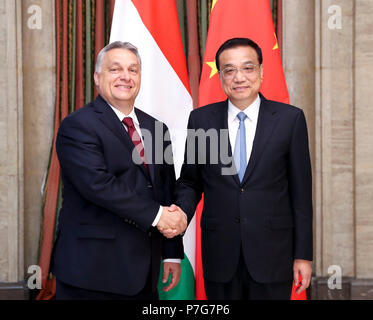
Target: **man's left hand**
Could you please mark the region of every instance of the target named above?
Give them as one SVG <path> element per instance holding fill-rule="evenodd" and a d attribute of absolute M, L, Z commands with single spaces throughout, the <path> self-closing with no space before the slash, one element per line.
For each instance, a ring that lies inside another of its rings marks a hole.
<path fill-rule="evenodd" d="M 299 274 L 301 277 L 301 282 L 299 287 L 296 291 L 297 294 L 299 294 L 303 291 L 309 287 L 311 279 L 312 270 L 311 266 L 311 262 L 307 260 L 297 259 L 294 260 L 293 269 L 293 274 L 295 285 L 296 286 L 298 285 L 299 281 Z"/>
<path fill-rule="evenodd" d="M 162 281 L 164 284 L 167 283 L 169 276 L 170 272 L 172 276 L 171 280 L 168 286 L 164 287 L 162 291 L 167 292 L 174 288 L 178 283 L 180 279 L 181 271 L 181 265 L 180 263 L 168 262 L 164 262 L 163 265 L 163 277 Z"/>

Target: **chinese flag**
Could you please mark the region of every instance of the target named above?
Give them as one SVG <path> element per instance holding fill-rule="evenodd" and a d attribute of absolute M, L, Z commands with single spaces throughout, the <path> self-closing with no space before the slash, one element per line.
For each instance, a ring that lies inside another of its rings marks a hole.
<path fill-rule="evenodd" d="M 221 88 L 218 71 L 215 64 L 215 55 L 219 47 L 227 40 L 231 38 L 240 37 L 250 38 L 254 41 L 261 47 L 263 54 L 264 80 L 261 87 L 261 93 L 268 99 L 285 103 L 289 103 L 289 98 L 283 70 L 279 48 L 274 28 L 269 0 L 214 0 L 212 3 L 208 33 L 199 89 L 199 107 L 219 101 L 226 100 L 226 96 Z M 204 287 L 203 276 L 201 252 L 201 239 L 200 222 L 203 205 L 203 198 L 196 211 L 197 222 L 196 233 L 196 299 L 206 299 Z M 305 290 L 298 296 L 293 285 L 291 300 L 306 300 L 306 295 Z"/>

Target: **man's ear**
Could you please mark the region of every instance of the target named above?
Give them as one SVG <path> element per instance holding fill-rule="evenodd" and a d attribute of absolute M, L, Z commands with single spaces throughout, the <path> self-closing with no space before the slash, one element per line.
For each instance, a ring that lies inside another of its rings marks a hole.
<path fill-rule="evenodd" d="M 99 85 L 99 74 L 96 72 L 94 72 L 94 81 L 96 86 L 98 87 Z"/>
<path fill-rule="evenodd" d="M 260 68 L 261 69 L 260 73 L 261 81 L 265 80 L 264 79 L 264 67 L 262 64 Z"/>

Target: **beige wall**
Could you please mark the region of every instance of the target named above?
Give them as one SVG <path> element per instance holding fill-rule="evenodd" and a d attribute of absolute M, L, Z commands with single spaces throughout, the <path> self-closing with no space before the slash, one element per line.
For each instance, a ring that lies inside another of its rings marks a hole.
<path fill-rule="evenodd" d="M 321 12 L 318 37 L 319 41 L 316 46 L 316 53 L 320 58 L 315 70 L 320 77 L 320 81 L 317 85 L 316 94 L 320 102 L 315 107 L 320 120 L 315 124 L 320 127 L 320 148 L 317 154 L 322 170 L 317 178 L 322 189 L 320 203 L 316 217 L 320 220 L 321 228 L 318 232 L 319 251 L 318 255 L 317 272 L 321 275 L 327 275 L 327 268 L 331 265 L 340 265 L 344 276 L 355 276 L 355 251 L 354 200 L 354 125 L 353 110 L 354 106 L 352 85 L 353 81 L 353 62 L 354 58 L 353 46 L 354 26 L 353 1 L 320 1 L 318 8 Z M 328 22 L 330 15 L 327 9 L 336 3 L 342 8 L 342 29 L 329 29 Z"/>
<path fill-rule="evenodd" d="M 341 267 L 343 276 L 360 278 L 373 278 L 373 216 L 371 210 L 373 206 L 373 148 L 372 137 L 373 110 L 370 105 L 373 100 L 373 38 L 373 1 L 365 0 L 319 0 L 313 1 L 283 0 L 284 35 L 283 52 L 285 73 L 292 102 L 305 109 L 310 132 L 314 179 L 315 224 L 315 251 L 314 272 L 317 277 L 328 276 L 328 266 L 337 265 Z M 341 11 L 341 29 L 334 19 L 337 13 L 335 5 Z"/>
<path fill-rule="evenodd" d="M 54 1 L 46 0 L 33 1 L 27 0 L 0 0 L 0 67 L 2 71 L 0 75 L 0 140 L 0 282 L 11 283 L 22 281 L 26 275 L 28 266 L 38 263 L 38 247 L 41 219 L 41 189 L 43 178 L 47 168 L 52 135 L 55 92 L 55 66 Z"/>
<path fill-rule="evenodd" d="M 38 257 L 39 237 L 41 224 L 42 202 L 42 187 L 48 165 L 50 151 L 53 135 L 56 77 L 55 38 L 55 28 L 54 1 L 48 0 L 22 0 L 22 21 L 23 53 L 23 93 L 24 103 L 23 107 L 24 123 L 24 153 L 25 157 L 24 166 L 24 223 L 24 232 L 25 266 L 26 270 L 29 265 L 38 264 Z M 35 5 L 39 6 L 41 15 L 41 25 L 36 20 L 39 16 Z"/>
<path fill-rule="evenodd" d="M 21 13 L 21 2 L 12 0 L 0 0 L 0 98 L 0 214 L 0 282 L 16 282 L 23 278 L 23 189 L 24 185 L 23 164 L 23 123 L 22 100 L 22 64 Z"/>
<path fill-rule="evenodd" d="M 355 270 L 357 278 L 373 278 L 373 164 L 373 108 L 372 104 L 373 100 L 373 1 L 367 0 L 356 1 L 354 13 L 354 76 L 353 94 L 354 104 L 354 140 L 355 144 L 354 163 L 355 224 L 356 262 Z"/>

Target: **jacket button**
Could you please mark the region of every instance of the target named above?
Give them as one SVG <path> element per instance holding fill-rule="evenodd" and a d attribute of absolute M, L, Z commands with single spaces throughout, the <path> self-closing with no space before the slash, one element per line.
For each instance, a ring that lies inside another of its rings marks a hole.
<path fill-rule="evenodd" d="M 154 187 L 150 184 L 149 183 L 147 187 L 150 188 Z"/>
<path fill-rule="evenodd" d="M 241 188 L 240 191 L 242 194 L 244 192 L 244 188 Z"/>
<path fill-rule="evenodd" d="M 240 223 L 240 218 L 238 217 L 236 217 L 234 221 L 237 223 Z"/>

